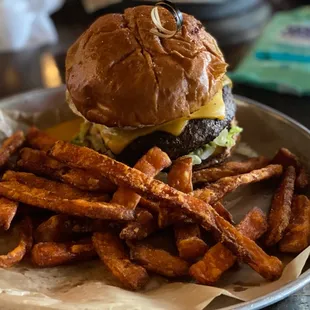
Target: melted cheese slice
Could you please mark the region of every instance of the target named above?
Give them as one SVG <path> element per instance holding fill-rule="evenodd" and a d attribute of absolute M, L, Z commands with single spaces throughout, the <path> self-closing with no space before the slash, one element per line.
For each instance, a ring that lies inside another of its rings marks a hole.
<path fill-rule="evenodd" d="M 51 136 L 55 138 L 60 140 L 69 141 L 80 131 L 80 128 L 81 124 L 85 121 L 81 118 L 70 121 L 67 121 L 59 124 L 44 131 L 47 133 Z"/>
<path fill-rule="evenodd" d="M 193 113 L 187 117 L 180 118 L 157 126 L 148 127 L 139 129 L 130 130 L 126 130 L 118 128 L 110 128 L 103 125 L 95 125 L 100 132 L 101 136 L 104 141 L 106 145 L 114 154 L 118 154 L 128 145 L 138 137 L 147 135 L 155 131 L 162 131 L 167 132 L 175 136 L 179 136 L 187 124 L 189 120 L 196 119 L 206 118 L 213 119 L 219 119 L 221 120 L 225 118 L 225 105 L 223 99 L 222 89 L 220 89 L 212 99 L 212 100 L 197 111 Z"/>
<path fill-rule="evenodd" d="M 213 119 L 219 119 L 221 120 L 225 118 L 225 105 L 223 99 L 222 89 L 220 89 L 212 99 L 212 100 L 197 111 L 186 117 L 171 121 L 161 125 L 131 130 L 126 130 L 119 128 L 111 128 L 98 124 L 93 125 L 100 133 L 103 140 L 106 145 L 114 154 L 119 154 L 128 145 L 138 137 L 147 135 L 155 131 L 164 131 L 176 136 L 181 134 L 190 119 L 196 119 L 206 118 Z M 84 119 L 75 119 L 77 120 L 65 122 L 46 130 L 50 135 L 58 139 L 69 141 L 76 135 L 83 120 Z M 227 85 L 232 86 L 232 82 L 226 75 L 222 81 L 223 87 Z"/>

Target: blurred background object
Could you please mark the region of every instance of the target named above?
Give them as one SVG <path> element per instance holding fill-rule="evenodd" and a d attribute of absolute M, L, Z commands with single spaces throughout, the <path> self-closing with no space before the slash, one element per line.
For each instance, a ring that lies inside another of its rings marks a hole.
<path fill-rule="evenodd" d="M 55 44 L 57 41 L 57 33 L 53 23 L 50 18 L 49 15 L 53 13 L 63 5 L 64 0 L 13 0 L 0 0 L 0 51 L 12 51 L 38 47 L 48 44 Z"/>
<path fill-rule="evenodd" d="M 279 10 L 290 9 L 302 5 L 308 1 L 306 0 L 200 0 L 190 1 L 188 0 L 174 1 L 180 10 L 193 15 L 197 18 L 201 20 L 207 29 L 218 41 L 232 70 L 248 51 L 250 46 L 261 33 L 263 29 L 270 19 L 273 13 Z M 144 0 L 137 1 L 127 0 L 67 0 L 63 8 L 52 16 L 60 36 L 60 42 L 56 51 L 65 50 L 72 42 L 86 27 L 98 17 L 103 14 L 117 12 L 122 12 L 125 8 L 143 4 L 149 4 L 153 5 L 156 1 Z"/>
<path fill-rule="evenodd" d="M 206 28 L 218 41 L 221 46 L 233 44 L 253 39 L 259 35 L 263 27 L 269 19 L 271 15 L 271 4 L 262 0 L 208 0 L 185 1 L 180 0 L 178 1 L 174 1 L 181 11 L 193 15 L 198 19 L 202 21 Z M 122 5 L 127 6 L 146 4 L 152 5 L 155 1 L 122 1 Z M 106 0 L 95 1 L 98 9 L 100 8 L 99 3 L 100 3 L 104 6 Z M 91 0 L 83 0 L 86 7 L 94 1 Z"/>
<path fill-rule="evenodd" d="M 262 34 L 248 54 L 242 61 L 231 75 L 234 82 L 245 83 L 276 91 L 282 93 L 288 93 L 299 96 L 306 95 L 310 95 L 310 22 L 310 6 L 304 6 L 292 10 L 276 13 L 272 19 L 265 28 Z"/>

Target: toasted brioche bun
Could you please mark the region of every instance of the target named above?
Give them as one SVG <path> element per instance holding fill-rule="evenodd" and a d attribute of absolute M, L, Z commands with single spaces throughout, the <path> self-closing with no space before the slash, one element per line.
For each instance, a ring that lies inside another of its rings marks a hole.
<path fill-rule="evenodd" d="M 76 108 L 88 121 L 112 127 L 116 126 L 133 128 L 157 125 L 178 118 L 186 116 L 195 111 L 208 102 L 222 86 L 221 80 L 225 74 L 227 66 L 215 40 L 206 32 L 201 23 L 192 16 L 183 13 L 184 22 L 181 30 L 172 38 L 166 39 L 160 38 L 149 31 L 154 27 L 151 17 L 152 6 L 140 6 L 125 10 L 124 14 L 110 14 L 101 17 L 90 26 L 72 46 L 68 52 L 66 60 L 66 85 L 72 101 Z M 162 25 L 171 31 L 175 26 L 173 18 L 166 10 L 159 8 Z"/>

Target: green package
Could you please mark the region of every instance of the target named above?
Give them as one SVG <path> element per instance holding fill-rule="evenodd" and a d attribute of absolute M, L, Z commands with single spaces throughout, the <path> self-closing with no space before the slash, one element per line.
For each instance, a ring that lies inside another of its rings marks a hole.
<path fill-rule="evenodd" d="M 277 13 L 265 28 L 262 35 L 258 40 L 250 52 L 234 72 L 229 74 L 233 81 L 243 83 L 250 84 L 283 93 L 288 93 L 296 95 L 310 95 L 310 6 L 306 6 L 290 11 Z"/>

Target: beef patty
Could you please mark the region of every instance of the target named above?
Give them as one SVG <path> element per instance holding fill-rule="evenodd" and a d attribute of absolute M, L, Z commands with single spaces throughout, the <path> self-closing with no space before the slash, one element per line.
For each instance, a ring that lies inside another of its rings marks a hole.
<path fill-rule="evenodd" d="M 231 122 L 235 116 L 236 108 L 231 89 L 228 85 L 223 88 L 223 98 L 226 109 L 226 114 L 225 119 L 221 120 L 215 119 L 196 119 L 190 120 L 182 132 L 179 136 L 175 136 L 169 133 L 161 131 L 156 131 L 144 136 L 139 137 L 129 144 L 117 157 L 117 159 L 130 165 L 134 165 L 141 156 L 141 154 L 145 154 L 150 149 L 155 146 L 157 146 L 169 155 L 172 160 L 185 155 L 214 140 L 224 128 L 229 127 Z"/>

